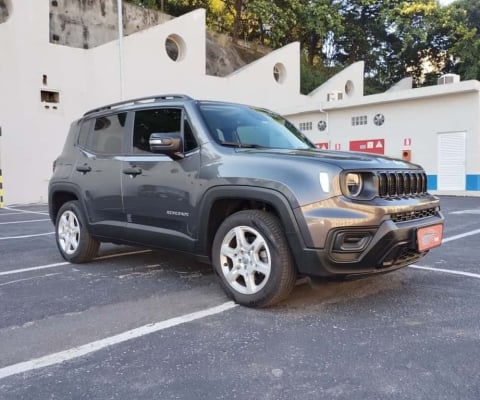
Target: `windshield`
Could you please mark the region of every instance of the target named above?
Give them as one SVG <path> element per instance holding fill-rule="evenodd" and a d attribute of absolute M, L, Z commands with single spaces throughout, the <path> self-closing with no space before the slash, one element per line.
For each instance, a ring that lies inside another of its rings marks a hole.
<path fill-rule="evenodd" d="M 248 147 L 278 148 L 285 149 L 307 149 L 316 147 L 302 133 L 298 131 L 294 125 L 282 117 L 269 111 L 240 105 L 224 104 L 205 103 L 200 105 L 201 112 L 215 141 L 221 144 L 229 146 Z"/>

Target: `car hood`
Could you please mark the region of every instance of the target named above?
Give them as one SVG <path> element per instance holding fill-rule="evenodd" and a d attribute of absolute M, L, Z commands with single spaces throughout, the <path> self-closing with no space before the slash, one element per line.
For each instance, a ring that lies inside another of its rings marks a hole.
<path fill-rule="evenodd" d="M 402 160 L 371 153 L 346 152 L 326 150 L 308 149 L 297 150 L 287 149 L 266 149 L 256 148 L 254 149 L 237 149 L 237 151 L 258 156 L 265 155 L 263 156 L 279 157 L 287 159 L 298 158 L 305 160 L 318 160 L 338 167 L 342 169 L 421 169 L 421 166 Z"/>

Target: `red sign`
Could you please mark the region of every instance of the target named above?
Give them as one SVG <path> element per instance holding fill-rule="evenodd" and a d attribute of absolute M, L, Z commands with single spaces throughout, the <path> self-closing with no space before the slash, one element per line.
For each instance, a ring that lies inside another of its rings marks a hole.
<path fill-rule="evenodd" d="M 329 143 L 327 142 L 319 142 L 321 143 L 316 143 L 315 146 L 320 149 L 324 150 L 328 150 L 329 148 Z"/>
<path fill-rule="evenodd" d="M 385 146 L 385 139 L 373 139 L 369 140 L 350 141 L 349 151 L 363 152 L 379 154 L 384 154 Z"/>

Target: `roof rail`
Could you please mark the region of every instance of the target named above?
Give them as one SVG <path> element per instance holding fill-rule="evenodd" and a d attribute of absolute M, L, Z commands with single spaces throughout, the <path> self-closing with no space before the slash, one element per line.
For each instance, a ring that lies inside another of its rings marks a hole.
<path fill-rule="evenodd" d="M 161 95 L 149 96 L 127 100 L 110 104 L 87 111 L 83 116 L 85 116 L 96 113 L 101 111 L 108 110 L 119 107 L 125 105 L 132 104 L 138 104 L 146 102 L 153 102 L 163 100 L 182 99 L 191 100 L 192 98 L 186 95 L 180 94 L 167 94 Z"/>

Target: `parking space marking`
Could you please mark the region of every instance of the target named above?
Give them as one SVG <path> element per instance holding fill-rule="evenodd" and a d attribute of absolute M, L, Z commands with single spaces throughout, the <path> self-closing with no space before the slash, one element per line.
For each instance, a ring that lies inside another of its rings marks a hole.
<path fill-rule="evenodd" d="M 464 276 L 480 279 L 480 274 L 471 273 L 467 272 L 453 270 L 445 269 L 434 268 L 432 267 L 420 266 L 413 264 L 408 267 L 415 269 L 431 271 L 438 272 L 446 273 L 455 275 L 459 275 Z"/>
<path fill-rule="evenodd" d="M 27 281 L 36 279 L 41 278 L 46 278 L 63 274 L 60 272 L 56 273 L 54 273 L 42 275 L 43 276 L 37 277 L 37 276 L 20 279 L 15 280 L 2 283 L 0 283 L 0 287 L 1 287 L 17 283 Z"/>
<path fill-rule="evenodd" d="M 0 225 L 17 224 L 28 223 L 33 222 L 50 221 L 50 219 L 39 219 L 37 220 L 28 220 L 22 221 L 4 222 L 0 222 Z"/>
<path fill-rule="evenodd" d="M 475 229 L 477 230 L 470 231 L 463 234 L 459 234 L 442 240 L 442 243 L 446 243 L 466 237 L 478 234 L 480 234 L 480 229 Z"/>
<path fill-rule="evenodd" d="M 2 209 L 14 211 L 21 213 L 29 213 L 34 214 L 47 215 L 48 217 L 49 213 L 47 211 L 43 212 L 39 211 L 35 211 L 25 210 L 8 207 L 5 207 Z M 8 215 L 12 215 L 10 214 L 5 214 Z"/>
<path fill-rule="evenodd" d="M 0 216 L 5 216 L 18 215 L 22 215 L 26 213 L 22 212 L 4 212 L 2 211 L 6 209 L 4 208 L 2 209 L 0 209 Z"/>
<path fill-rule="evenodd" d="M 71 264 L 70 262 L 59 262 L 61 263 L 56 263 L 40 266 L 26 268 L 0 272 L 0 276 L 4 276 L 17 274 L 22 273 L 39 270 L 54 268 Z M 111 254 L 112 255 L 101 256 L 94 259 L 95 260 L 101 260 L 120 257 L 131 255 L 141 254 L 153 251 L 148 249 L 147 250 L 143 250 L 127 252 Z"/>
<path fill-rule="evenodd" d="M 77 347 L 35 359 L 11 365 L 0 369 L 0 379 L 14 375 L 62 363 L 62 362 L 78 358 L 114 345 L 118 344 L 156 332 L 224 312 L 238 306 L 234 302 L 230 301 L 220 305 L 163 321 L 149 324 L 109 337 Z"/>
<path fill-rule="evenodd" d="M 0 237 L 0 240 L 8 240 L 19 239 L 35 237 L 42 236 L 51 235 L 56 233 L 54 232 L 50 232 L 46 233 L 36 234 L 19 236 L 5 237 Z"/>

